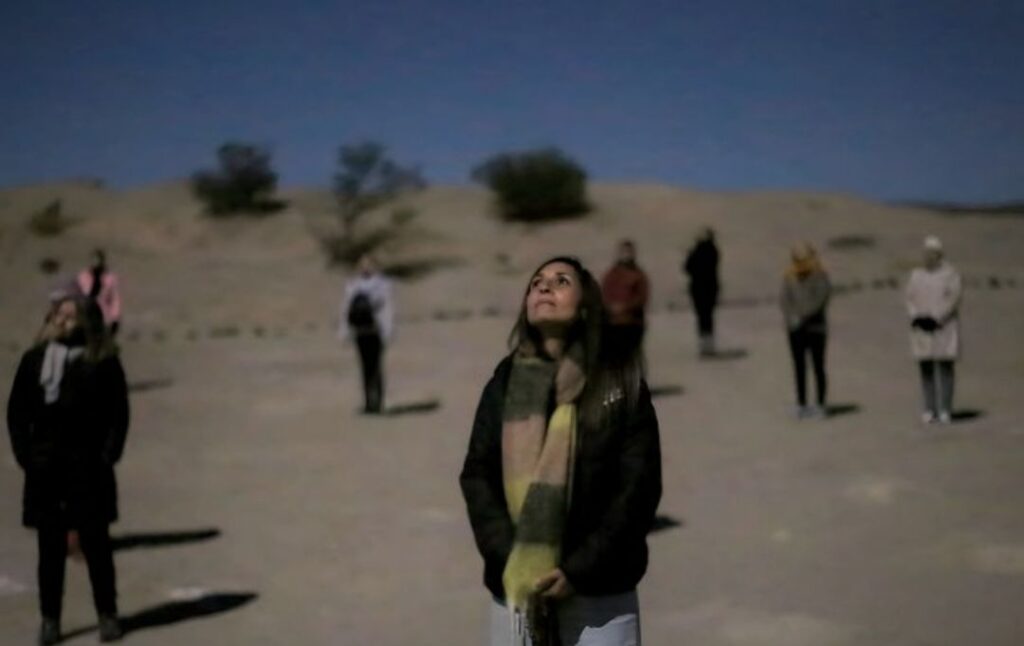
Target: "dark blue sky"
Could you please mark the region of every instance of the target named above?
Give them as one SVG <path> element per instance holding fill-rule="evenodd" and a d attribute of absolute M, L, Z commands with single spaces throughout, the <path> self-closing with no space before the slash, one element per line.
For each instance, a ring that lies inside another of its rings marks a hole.
<path fill-rule="evenodd" d="M 0 185 L 87 175 L 125 186 L 182 176 L 213 161 L 213 150 L 227 138 L 269 144 L 285 185 L 329 183 L 338 144 L 371 137 L 386 143 L 398 161 L 421 164 L 431 182 L 464 183 L 472 166 L 493 152 L 550 144 L 562 147 L 599 179 L 659 181 L 705 189 L 800 188 L 850 191 L 880 198 L 998 200 L 1024 196 L 1024 2 L 958 0 L 672 1 L 509 2 L 405 0 L 394 2 L 273 2 L 262 0 L 203 2 L 38 1 L 5 4 L 0 11 Z"/>

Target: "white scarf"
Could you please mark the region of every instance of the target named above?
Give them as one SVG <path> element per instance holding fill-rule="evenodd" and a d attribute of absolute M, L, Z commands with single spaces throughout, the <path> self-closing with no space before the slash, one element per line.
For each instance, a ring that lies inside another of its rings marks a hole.
<path fill-rule="evenodd" d="M 84 352 L 84 348 L 80 347 L 71 348 L 64 344 L 52 340 L 47 345 L 40 374 L 40 382 L 44 390 L 44 400 L 46 404 L 53 404 L 60 398 L 60 387 L 66 364 L 79 358 Z"/>

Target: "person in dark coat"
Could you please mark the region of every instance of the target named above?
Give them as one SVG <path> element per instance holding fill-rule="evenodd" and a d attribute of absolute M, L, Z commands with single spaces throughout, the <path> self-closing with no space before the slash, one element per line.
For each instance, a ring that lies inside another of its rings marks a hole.
<path fill-rule="evenodd" d="M 717 305 L 720 287 L 719 278 L 719 268 L 720 254 L 715 242 L 713 229 L 707 228 L 698 236 L 694 245 L 689 252 L 683 264 L 683 271 L 689 278 L 689 292 L 693 308 L 696 314 L 700 353 L 704 358 L 715 354 L 714 320 L 714 310 Z"/>
<path fill-rule="evenodd" d="M 606 325 L 599 286 L 575 258 L 559 257 L 544 263 L 532 276 L 510 339 L 511 353 L 501 361 L 484 389 L 475 416 L 460 482 L 475 540 L 484 564 L 484 583 L 492 597 L 490 643 L 531 645 L 593 643 L 619 645 L 639 643 L 640 621 L 636 587 L 649 565 L 646 535 L 652 526 L 662 490 L 658 422 L 637 354 L 627 357 L 611 355 L 600 339 Z"/>
<path fill-rule="evenodd" d="M 114 469 L 125 444 L 129 415 L 127 388 L 123 369 L 97 304 L 84 299 L 68 298 L 56 302 L 37 343 L 22 356 L 7 404 L 7 421 L 13 453 L 25 476 L 23 495 L 23 525 L 36 529 L 38 541 L 38 586 L 42 623 L 39 642 L 52 645 L 60 640 L 60 622 L 69 531 L 75 533 L 87 563 L 102 641 L 117 640 L 122 634 L 117 612 L 115 572 L 108 526 L 118 518 L 117 490 Z"/>

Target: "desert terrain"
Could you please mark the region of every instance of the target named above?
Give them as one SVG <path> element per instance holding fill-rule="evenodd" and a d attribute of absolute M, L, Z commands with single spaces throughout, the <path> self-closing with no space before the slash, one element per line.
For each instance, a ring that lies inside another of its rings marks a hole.
<path fill-rule="evenodd" d="M 344 270 L 329 267 L 317 241 L 336 226 L 328 191 L 286 190 L 287 210 L 264 218 L 205 219 L 184 182 L 120 190 L 75 180 L 0 190 L 0 390 L 7 394 L 20 353 L 31 343 L 55 280 L 85 264 L 91 248 L 104 246 L 123 286 L 122 355 L 132 389 L 132 427 L 119 475 L 121 519 L 114 527 L 121 607 L 131 644 L 482 644 L 488 603 L 457 480 L 478 394 L 501 355 L 528 274 L 547 256 L 571 252 L 599 273 L 610 264 L 617 239 L 631 236 L 653 287 L 647 354 L 661 428 L 665 480 L 660 529 L 651 534 L 651 566 L 640 588 L 644 643 L 653 645 L 752 646 L 1017 646 L 1024 636 L 1024 275 L 1024 217 L 945 214 L 836 194 L 783 192 L 708 193 L 660 185 L 599 184 L 590 188 L 594 211 L 584 218 L 542 225 L 507 224 L 493 215 L 485 190 L 436 186 L 402 203 L 417 213 L 379 252 L 383 262 L 405 278 L 397 284 L 398 334 L 386 357 L 388 416 L 362 417 L 355 352 L 334 338 Z M 910 356 L 901 286 L 926 234 L 937 234 L 965 278 L 963 359 L 958 365 L 958 421 L 949 427 L 921 427 L 917 370 Z M 776 296 L 790 245 L 803 240 L 816 244 L 838 290 L 830 311 L 829 373 L 835 415 L 825 420 L 797 420 L 793 414 L 791 372 Z M 5 440 L 0 449 L 0 644 L 32 643 L 37 627 L 34 536 L 19 525 L 22 477 Z M 679 264 L 696 231 L 714 226 L 723 254 L 719 340 L 731 358 L 699 362 Z M 64 622 L 69 645 L 97 640 L 85 566 L 73 562 L 68 569 Z M 29 216 L 57 198 L 71 225 L 61 235 L 40 238 L 27 227 Z M 390 225 L 386 212 L 366 217 L 365 230 Z M 39 270 L 44 258 L 60 264 L 55 275 Z"/>

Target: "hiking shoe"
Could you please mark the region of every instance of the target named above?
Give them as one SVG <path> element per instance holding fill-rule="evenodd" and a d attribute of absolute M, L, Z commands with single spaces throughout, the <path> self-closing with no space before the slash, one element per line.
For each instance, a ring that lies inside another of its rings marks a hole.
<path fill-rule="evenodd" d="M 99 630 L 101 642 L 110 642 L 120 640 L 123 636 L 123 630 L 119 619 L 115 616 L 106 615 L 99 617 Z"/>
<path fill-rule="evenodd" d="M 59 643 L 61 638 L 60 623 L 58 619 L 44 618 L 41 624 L 38 643 L 42 646 L 50 646 Z"/>

